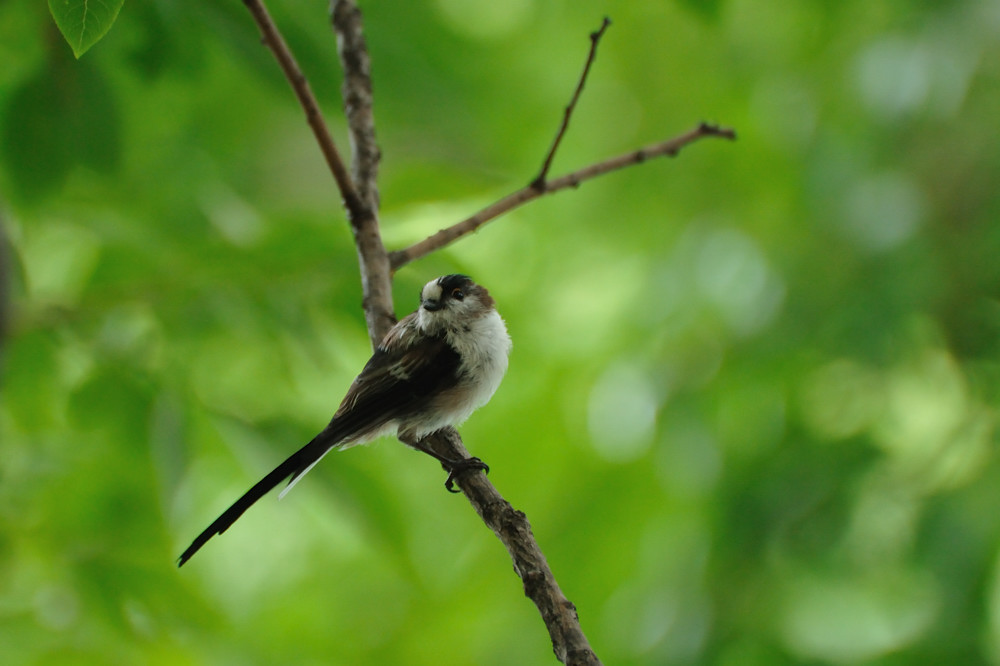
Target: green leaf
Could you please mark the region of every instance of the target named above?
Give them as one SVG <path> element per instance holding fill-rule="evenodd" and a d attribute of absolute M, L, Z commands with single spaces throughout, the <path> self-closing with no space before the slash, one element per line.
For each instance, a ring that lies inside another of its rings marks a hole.
<path fill-rule="evenodd" d="M 57 25 L 73 51 L 76 58 L 80 57 L 107 33 L 115 21 L 125 0 L 49 0 L 49 9 Z"/>

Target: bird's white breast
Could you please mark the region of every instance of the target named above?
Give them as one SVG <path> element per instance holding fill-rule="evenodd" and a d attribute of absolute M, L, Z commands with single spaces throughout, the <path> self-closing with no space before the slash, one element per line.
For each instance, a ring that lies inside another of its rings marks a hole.
<path fill-rule="evenodd" d="M 469 324 L 469 331 L 462 330 L 448 333 L 447 340 L 456 350 L 462 360 L 459 372 L 476 385 L 475 398 L 470 400 L 477 408 L 486 403 L 496 391 L 508 367 L 508 358 L 511 347 L 511 341 L 503 320 L 495 310 L 491 310 L 488 314 L 475 320 Z"/>
<path fill-rule="evenodd" d="M 426 423 L 419 427 L 418 438 L 448 425 L 456 425 L 467 419 L 475 410 L 488 402 L 499 386 L 508 366 L 508 358 L 511 348 L 511 341 L 503 320 L 494 309 L 485 315 L 464 323 L 461 327 L 446 331 L 446 340 L 456 350 L 461 360 L 458 370 L 459 380 L 455 388 L 442 394 L 435 411 L 439 416 L 436 423 Z"/>

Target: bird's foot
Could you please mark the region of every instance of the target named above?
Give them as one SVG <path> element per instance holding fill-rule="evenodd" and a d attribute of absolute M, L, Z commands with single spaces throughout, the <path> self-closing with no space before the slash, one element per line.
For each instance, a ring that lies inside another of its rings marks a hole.
<path fill-rule="evenodd" d="M 470 471 L 482 471 L 488 474 L 490 467 L 477 457 L 472 457 L 461 460 L 451 461 L 445 466 L 449 473 L 444 485 L 448 491 L 452 493 L 457 493 L 462 492 L 454 487 L 454 483 L 457 477 Z"/>

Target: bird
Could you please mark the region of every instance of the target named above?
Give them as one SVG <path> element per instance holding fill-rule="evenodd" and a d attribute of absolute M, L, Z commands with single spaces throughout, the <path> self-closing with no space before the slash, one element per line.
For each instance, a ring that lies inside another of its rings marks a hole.
<path fill-rule="evenodd" d="M 423 444 L 423 439 L 444 428 L 460 424 L 494 395 L 507 369 L 512 340 L 489 292 L 464 274 L 448 274 L 429 281 L 421 290 L 419 308 L 392 326 L 353 382 L 326 428 L 254 485 L 193 540 L 177 560 L 180 567 L 214 536 L 223 533 L 253 504 L 287 478 L 289 482 L 279 497 L 283 497 L 330 449 L 346 448 L 394 433 L 401 441 L 438 459 L 449 473 L 445 486 L 452 493 L 455 476 L 471 470 L 489 471 L 488 466 L 475 456 L 461 460 L 447 459 Z"/>

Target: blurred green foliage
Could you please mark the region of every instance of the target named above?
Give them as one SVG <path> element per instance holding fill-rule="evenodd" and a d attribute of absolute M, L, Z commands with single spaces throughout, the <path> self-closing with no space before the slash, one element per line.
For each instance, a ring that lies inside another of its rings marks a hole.
<path fill-rule="evenodd" d="M 1000 135 L 1000 11 L 992 0 L 944 2 L 509 2 L 363 2 L 374 71 L 385 239 L 392 248 L 420 239 L 529 181 L 542 159 L 603 14 L 614 20 L 552 174 L 678 134 L 704 119 L 736 127 L 739 142 L 702 141 L 673 159 L 650 162 L 533 203 L 396 275 L 398 312 L 412 310 L 419 285 L 442 272 L 466 271 L 493 291 L 516 342 L 510 372 L 498 395 L 462 429 L 470 449 L 491 463 L 493 483 L 528 516 L 556 574 L 605 664 L 750 664 L 1000 664 L 1000 478 L 996 426 L 1000 378 Z M 249 485 L 322 427 L 368 354 L 354 250 L 333 183 L 285 83 L 239 2 L 128 3 L 110 34 L 77 63 L 41 3 L 6 3 L 0 12 L 0 191 L 11 252 L 12 325 L 0 351 L 0 660 L 5 664 L 553 664 L 548 638 L 500 546 L 461 499 L 444 493 L 440 468 L 390 440 L 329 457 L 280 504 L 270 496 L 178 572 L 173 558 Z M 338 96 L 339 70 L 323 3 L 273 3 L 271 7 L 346 149 Z"/>

